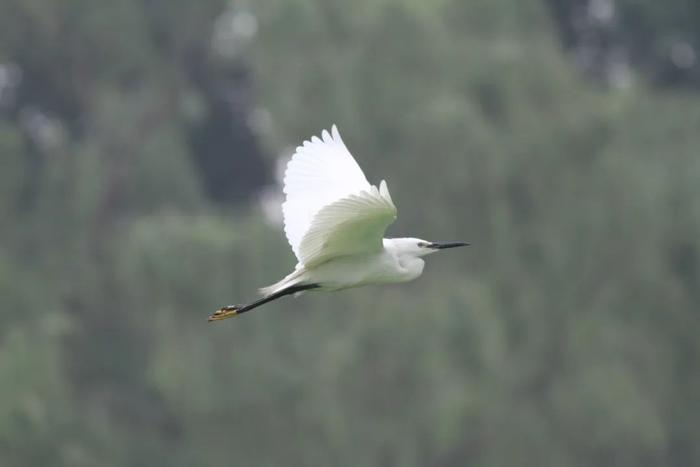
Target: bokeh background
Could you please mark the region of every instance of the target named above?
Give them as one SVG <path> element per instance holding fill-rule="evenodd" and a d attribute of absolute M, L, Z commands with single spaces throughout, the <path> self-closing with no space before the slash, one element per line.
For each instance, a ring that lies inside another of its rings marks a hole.
<path fill-rule="evenodd" d="M 615 466 L 700 466 L 700 3 L 695 0 L 287 0 L 283 1 L 165 0 L 0 0 L 0 464 L 4 466 Z M 219 306 L 255 298 L 255 288 L 275 282 L 295 264 L 279 224 L 280 171 L 297 144 L 335 122 L 372 182 L 386 177 L 400 214 L 388 235 L 471 241 L 471 248 L 431 257 L 421 280 L 409 284 L 282 300 L 237 319 L 209 325 L 205 318 Z"/>

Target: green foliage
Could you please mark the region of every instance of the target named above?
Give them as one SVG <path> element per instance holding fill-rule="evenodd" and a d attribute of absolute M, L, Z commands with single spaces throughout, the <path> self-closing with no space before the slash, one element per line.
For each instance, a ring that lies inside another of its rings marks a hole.
<path fill-rule="evenodd" d="M 22 143 L 21 138 L 16 129 L 6 125 L 0 125 L 0 152 L 3 156 L 0 162 L 0 217 L 7 218 L 14 214 L 13 210 L 19 204 L 22 190 L 22 184 L 24 177 L 24 168 L 22 158 Z M 4 232 L 0 231 L 0 235 Z"/>
<path fill-rule="evenodd" d="M 400 214 L 389 235 L 471 241 L 469 250 L 431 257 L 423 277 L 413 284 L 305 296 L 276 302 L 261 311 L 219 324 L 207 324 L 206 316 L 219 306 L 253 298 L 256 288 L 273 282 L 292 268 L 293 260 L 279 227 L 266 222 L 257 203 L 226 212 L 205 198 L 184 130 L 202 96 L 189 84 L 191 53 L 206 50 L 223 2 L 65 2 L 1 1 L 0 57 L 41 70 L 79 117 L 50 108 L 63 131 L 54 145 L 39 145 L 18 118 L 0 116 L 0 455 L 4 465 L 172 465 L 253 465 L 452 466 L 459 465 L 682 466 L 699 464 L 700 392 L 698 313 L 700 306 L 700 97 L 682 90 L 657 91 L 644 85 L 604 90 L 585 81 L 559 46 L 544 5 L 530 2 L 377 0 L 352 3 L 315 0 L 236 2 L 228 14 L 250 13 L 257 19 L 257 34 L 227 60 L 251 70 L 258 115 L 270 115 L 270 122 L 255 126 L 263 145 L 280 152 L 335 122 L 372 182 L 386 177 Z M 74 65 L 63 79 L 59 61 Z"/>

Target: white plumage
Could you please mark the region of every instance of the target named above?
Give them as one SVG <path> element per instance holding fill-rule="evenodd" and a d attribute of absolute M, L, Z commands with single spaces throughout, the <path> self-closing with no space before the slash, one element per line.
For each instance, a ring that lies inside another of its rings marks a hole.
<path fill-rule="evenodd" d="M 284 191 L 287 200 L 282 205 L 286 236 L 299 262 L 304 266 L 311 267 L 333 257 L 372 251 L 381 248 L 381 240 L 386 227 L 396 219 L 396 209 L 383 180 L 381 192 L 369 183 L 361 169 L 346 147 L 335 124 L 330 135 L 325 129 L 321 139 L 315 136 L 298 147 L 287 167 L 284 179 Z"/>
<path fill-rule="evenodd" d="M 335 124 L 330 133 L 324 129 L 320 138 L 315 136 L 298 147 L 287 167 L 284 179 L 284 191 L 286 199 L 282 206 L 285 234 L 298 260 L 296 270 L 277 283 L 261 289 L 264 298 L 245 306 L 238 305 L 225 307 L 217 311 L 210 319 L 219 320 L 239 314 L 287 294 L 297 294 L 307 290 L 335 290 L 374 283 L 402 282 L 414 279 L 422 273 L 424 262 L 420 257 L 440 249 L 466 245 L 462 243 L 437 244 L 415 238 L 383 239 L 386 229 L 396 219 L 397 213 L 385 181 L 381 181 L 379 188 L 370 184 L 359 166 L 346 147 Z"/>

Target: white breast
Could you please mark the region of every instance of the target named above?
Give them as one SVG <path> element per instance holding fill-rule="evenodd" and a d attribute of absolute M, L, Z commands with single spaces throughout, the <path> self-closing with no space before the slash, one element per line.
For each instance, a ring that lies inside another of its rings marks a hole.
<path fill-rule="evenodd" d="M 321 284 L 322 289 L 335 290 L 373 284 L 382 284 L 406 282 L 415 279 L 422 273 L 424 262 L 419 258 L 411 258 L 401 259 L 383 249 L 380 253 L 368 255 L 361 255 L 335 259 L 327 262 L 307 272 L 307 281 Z"/>

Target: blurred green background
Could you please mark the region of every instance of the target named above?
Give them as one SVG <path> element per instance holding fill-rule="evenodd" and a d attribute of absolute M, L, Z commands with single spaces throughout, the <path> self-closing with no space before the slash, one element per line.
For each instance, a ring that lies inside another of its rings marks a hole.
<path fill-rule="evenodd" d="M 0 0 L 0 466 L 696 466 L 700 460 L 700 5 L 696 0 L 355 0 L 226 1 L 222 0 Z M 400 214 L 388 235 L 471 241 L 471 248 L 430 257 L 424 276 L 415 283 L 282 300 L 237 319 L 209 325 L 205 318 L 219 306 L 255 298 L 255 288 L 275 282 L 295 263 L 279 225 L 280 169 L 298 143 L 334 123 L 372 182 L 386 178 Z"/>

